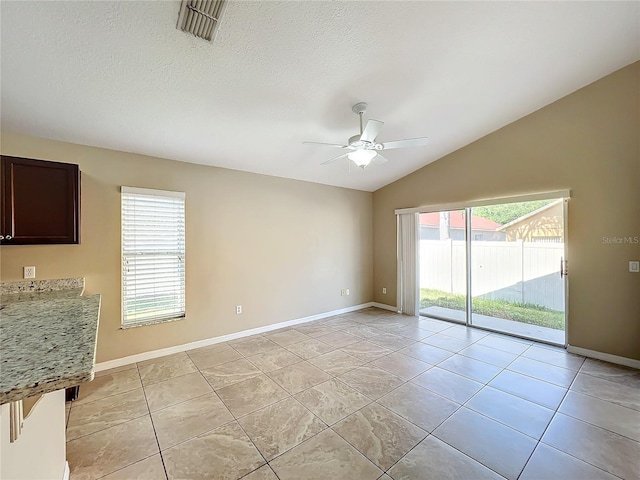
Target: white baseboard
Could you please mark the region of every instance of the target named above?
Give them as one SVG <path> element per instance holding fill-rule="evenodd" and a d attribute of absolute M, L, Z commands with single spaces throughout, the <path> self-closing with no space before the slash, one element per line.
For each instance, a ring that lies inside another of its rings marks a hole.
<path fill-rule="evenodd" d="M 70 478 L 70 470 L 69 465 L 67 461 L 65 461 L 65 469 L 63 475 L 63 479 L 61 480 L 69 480 Z"/>
<path fill-rule="evenodd" d="M 96 372 L 156 358 L 193 349 L 242 338 L 248 336 L 275 330 L 337 315 L 351 312 L 374 306 L 395 311 L 395 307 L 391 307 L 381 304 L 374 304 L 372 301 L 367 303 L 331 311 L 278 323 L 211 338 L 142 353 L 98 363 L 94 366 Z"/>
<path fill-rule="evenodd" d="M 568 345 L 566 350 L 570 353 L 576 354 L 612 363 L 630 367 L 640 369 L 640 360 L 633 359 L 588 349 Z"/>
<path fill-rule="evenodd" d="M 397 307 L 389 305 L 376 302 L 371 302 L 371 306 L 382 309 L 391 311 L 398 314 Z"/>

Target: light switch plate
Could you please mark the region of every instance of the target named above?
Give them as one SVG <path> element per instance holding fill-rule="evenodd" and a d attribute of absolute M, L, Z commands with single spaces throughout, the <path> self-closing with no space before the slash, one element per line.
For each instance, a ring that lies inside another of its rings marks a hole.
<path fill-rule="evenodd" d="M 632 272 L 636 273 L 640 272 L 640 261 L 630 261 L 629 264 L 629 271 Z"/>

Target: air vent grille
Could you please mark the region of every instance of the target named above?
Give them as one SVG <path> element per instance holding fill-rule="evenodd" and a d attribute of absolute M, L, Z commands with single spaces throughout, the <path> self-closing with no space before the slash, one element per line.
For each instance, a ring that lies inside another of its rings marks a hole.
<path fill-rule="evenodd" d="M 183 0 L 178 21 L 178 28 L 197 37 L 210 41 L 214 38 L 217 28 L 219 24 L 226 5 L 226 0 Z"/>

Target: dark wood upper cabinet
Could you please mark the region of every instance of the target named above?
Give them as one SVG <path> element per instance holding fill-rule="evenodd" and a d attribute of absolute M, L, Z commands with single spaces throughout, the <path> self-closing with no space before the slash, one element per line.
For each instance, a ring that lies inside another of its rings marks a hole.
<path fill-rule="evenodd" d="M 80 216 L 80 174 L 79 165 L 15 157 L 1 156 L 2 187 L 1 202 L 1 219 L 0 244 L 7 245 L 48 244 L 79 244 Z"/>

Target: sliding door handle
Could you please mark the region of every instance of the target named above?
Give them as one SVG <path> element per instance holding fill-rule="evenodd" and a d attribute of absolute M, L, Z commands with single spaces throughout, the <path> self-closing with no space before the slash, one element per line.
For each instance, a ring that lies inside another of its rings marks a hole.
<path fill-rule="evenodd" d="M 561 257 L 560 262 L 560 274 L 561 278 L 565 276 L 568 276 L 568 262 Z"/>

